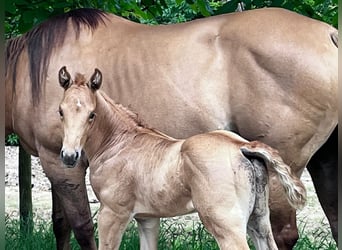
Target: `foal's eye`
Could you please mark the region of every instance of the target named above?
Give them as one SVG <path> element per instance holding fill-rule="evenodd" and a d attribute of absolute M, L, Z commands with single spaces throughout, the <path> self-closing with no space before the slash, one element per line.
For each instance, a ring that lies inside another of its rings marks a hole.
<path fill-rule="evenodd" d="M 91 121 L 95 118 L 96 114 L 93 112 L 91 112 L 89 116 L 89 121 Z"/>
<path fill-rule="evenodd" d="M 61 118 L 63 118 L 64 114 L 61 108 L 59 108 L 59 112 L 58 110 L 60 117 Z"/>

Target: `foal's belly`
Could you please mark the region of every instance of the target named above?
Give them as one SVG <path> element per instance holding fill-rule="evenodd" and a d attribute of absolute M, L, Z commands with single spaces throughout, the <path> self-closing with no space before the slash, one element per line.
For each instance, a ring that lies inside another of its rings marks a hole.
<path fill-rule="evenodd" d="M 153 203 L 147 202 L 149 203 L 137 201 L 134 206 L 133 215 L 135 218 L 158 217 L 162 218 L 163 217 L 171 217 L 183 215 L 191 213 L 196 212 L 193 203 L 191 199 L 182 199 L 178 201 L 167 201 L 161 198 L 161 200 Z"/>

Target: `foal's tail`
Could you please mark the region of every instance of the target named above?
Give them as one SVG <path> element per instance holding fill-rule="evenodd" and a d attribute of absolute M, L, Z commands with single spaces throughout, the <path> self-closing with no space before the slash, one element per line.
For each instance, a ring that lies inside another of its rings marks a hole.
<path fill-rule="evenodd" d="M 256 141 L 251 141 L 253 142 L 247 143 L 240 148 L 241 152 L 247 157 L 255 157 L 260 158 L 264 161 L 267 168 L 268 172 L 275 171 L 281 183 L 285 190 L 287 199 L 291 206 L 297 209 L 301 209 L 305 205 L 306 199 L 306 190 L 303 184 L 297 176 L 292 173 L 290 167 L 284 163 L 281 157 L 279 156 L 278 151 L 263 143 Z"/>

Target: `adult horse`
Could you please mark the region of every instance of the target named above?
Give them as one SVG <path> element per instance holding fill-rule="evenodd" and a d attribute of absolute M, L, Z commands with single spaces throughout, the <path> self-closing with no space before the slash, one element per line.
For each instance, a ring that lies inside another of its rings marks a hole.
<path fill-rule="evenodd" d="M 337 124 L 337 30 L 326 24 L 285 10 L 269 8 L 211 17 L 182 24 L 162 26 L 150 26 L 134 23 L 114 15 L 88 9 L 76 10 L 48 20 L 22 36 L 8 42 L 6 54 L 6 134 L 13 131 L 19 135 L 22 144 L 30 154 L 39 155 L 44 170 L 52 185 L 54 231 L 56 236 L 58 249 L 68 248 L 71 228 L 83 249 L 94 249 L 93 230 L 84 179 L 87 162 L 84 155 L 77 168 L 66 169 L 60 159 L 59 154 L 62 143 L 62 131 L 60 122 L 54 114 L 63 94 L 56 81 L 59 67 L 66 65 L 71 74 L 91 72 L 93 68 L 99 67 L 113 85 L 106 84 L 104 90 L 115 100 L 132 109 L 152 126 L 176 138 L 184 138 L 196 134 L 217 129 L 231 130 L 250 140 L 259 140 L 277 149 L 284 160 L 299 177 L 310 159 L 327 140 Z M 270 181 L 270 201 L 272 228 L 279 249 L 292 248 L 298 237 L 295 212 L 278 192 L 279 186 L 277 181 Z M 140 221 L 141 231 L 155 233 L 158 223 Z M 337 207 L 325 210 L 337 214 Z M 313 168 L 324 168 L 324 164 L 317 163 Z M 331 222 L 334 217 L 326 213 Z M 337 175 L 328 177 L 337 179 Z"/>

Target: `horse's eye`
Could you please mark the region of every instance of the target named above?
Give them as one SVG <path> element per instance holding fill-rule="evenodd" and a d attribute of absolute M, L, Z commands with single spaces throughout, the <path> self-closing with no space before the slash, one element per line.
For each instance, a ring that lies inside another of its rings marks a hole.
<path fill-rule="evenodd" d="M 64 114 L 61 108 L 59 108 L 59 112 L 58 110 L 60 117 L 61 118 L 63 118 Z"/>
<path fill-rule="evenodd" d="M 95 118 L 96 114 L 93 112 L 91 112 L 89 116 L 89 121 L 91 121 Z"/>

